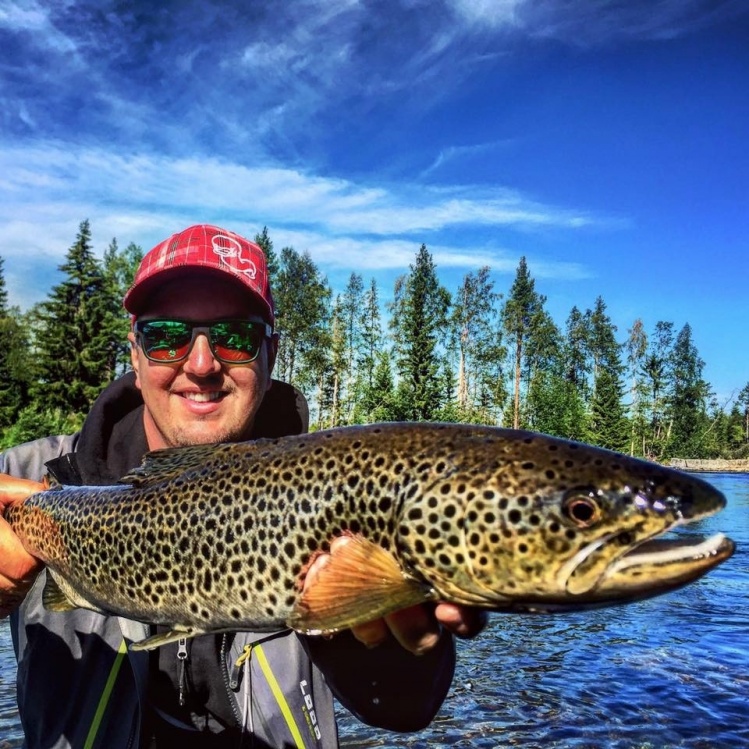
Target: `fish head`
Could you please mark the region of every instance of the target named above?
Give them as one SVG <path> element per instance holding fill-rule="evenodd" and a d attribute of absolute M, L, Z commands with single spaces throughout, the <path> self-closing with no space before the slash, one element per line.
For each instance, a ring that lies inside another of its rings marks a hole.
<path fill-rule="evenodd" d="M 704 480 L 659 465 L 598 448 L 536 434 L 509 431 L 497 444 L 491 435 L 483 448 L 467 449 L 446 474 L 433 485 L 431 495 L 442 498 L 443 514 L 456 520 L 452 531 L 439 534 L 426 527 L 426 556 L 431 559 L 425 573 L 440 597 L 497 609 L 533 611 L 557 610 L 633 600 L 665 592 L 699 577 L 731 554 L 734 544 L 720 534 L 707 542 L 695 543 L 656 540 L 661 534 L 719 511 L 726 504 L 723 495 Z"/>

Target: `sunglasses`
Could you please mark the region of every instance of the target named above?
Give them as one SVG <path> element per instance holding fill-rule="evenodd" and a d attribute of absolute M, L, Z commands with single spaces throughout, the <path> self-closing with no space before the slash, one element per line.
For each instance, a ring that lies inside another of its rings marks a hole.
<path fill-rule="evenodd" d="M 261 321 L 237 320 L 225 320 L 207 323 L 168 319 L 136 321 L 134 327 L 136 341 L 150 361 L 157 363 L 174 363 L 184 360 L 189 354 L 196 336 L 200 334 L 206 335 L 213 356 L 220 362 L 231 364 L 244 364 L 252 362 L 258 357 L 264 340 L 271 337 L 273 332 L 270 325 Z"/>

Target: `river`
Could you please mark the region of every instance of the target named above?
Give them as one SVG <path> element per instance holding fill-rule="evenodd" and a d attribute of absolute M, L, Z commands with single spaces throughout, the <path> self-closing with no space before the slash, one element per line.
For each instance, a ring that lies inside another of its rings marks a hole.
<path fill-rule="evenodd" d="M 406 735 L 383 732 L 361 724 L 341 710 L 339 716 L 342 747 L 409 747 L 413 749 L 451 747 L 554 749 L 731 749 L 749 746 L 749 474 L 707 474 L 703 475 L 729 498 L 727 510 L 682 532 L 704 534 L 725 531 L 739 546 L 734 557 L 699 581 L 673 593 L 636 604 L 581 613 L 552 616 L 493 615 L 488 630 L 475 640 L 459 643 L 459 660 L 453 687 L 440 712 L 427 730 Z M 0 621 L 0 748 L 9 749 L 22 746 L 14 699 L 14 663 L 7 624 Z"/>

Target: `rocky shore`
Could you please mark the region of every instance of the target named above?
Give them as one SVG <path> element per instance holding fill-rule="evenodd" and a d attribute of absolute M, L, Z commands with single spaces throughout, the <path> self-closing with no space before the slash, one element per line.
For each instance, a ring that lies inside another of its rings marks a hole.
<path fill-rule="evenodd" d="M 675 458 L 670 460 L 670 466 L 681 470 L 693 472 L 711 472 L 734 473 L 749 473 L 749 459 L 732 460 L 718 459 L 683 459 Z"/>

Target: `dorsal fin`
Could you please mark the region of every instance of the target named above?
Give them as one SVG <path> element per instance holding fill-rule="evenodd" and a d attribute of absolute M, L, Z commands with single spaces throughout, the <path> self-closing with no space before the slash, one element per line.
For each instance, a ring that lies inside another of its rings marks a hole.
<path fill-rule="evenodd" d="M 233 450 L 237 447 L 232 444 L 223 444 L 215 443 L 182 447 L 166 448 L 148 452 L 144 457 L 142 464 L 120 479 L 120 483 L 127 483 L 139 487 L 144 487 L 173 479 L 188 471 L 202 468 L 220 459 L 222 454 Z"/>

